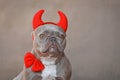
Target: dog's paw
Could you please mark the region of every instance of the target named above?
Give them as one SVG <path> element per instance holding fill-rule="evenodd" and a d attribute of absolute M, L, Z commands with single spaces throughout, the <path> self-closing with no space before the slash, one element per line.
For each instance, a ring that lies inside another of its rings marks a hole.
<path fill-rule="evenodd" d="M 63 80 L 63 78 L 61 77 L 56 77 L 55 80 Z"/>

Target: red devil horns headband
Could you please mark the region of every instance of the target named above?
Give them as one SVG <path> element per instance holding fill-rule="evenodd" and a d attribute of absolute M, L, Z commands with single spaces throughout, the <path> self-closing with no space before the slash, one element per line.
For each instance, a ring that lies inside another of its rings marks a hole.
<path fill-rule="evenodd" d="M 68 25 L 68 23 L 67 18 L 63 12 L 59 11 L 58 10 L 59 17 L 60 15 L 60 19 L 58 23 L 57 24 L 52 22 L 43 22 L 41 18 L 43 13 L 44 13 L 44 10 L 40 10 L 34 15 L 33 22 L 33 28 L 34 30 L 41 25 L 48 24 L 54 24 L 59 26 L 60 27 L 66 32 Z"/>

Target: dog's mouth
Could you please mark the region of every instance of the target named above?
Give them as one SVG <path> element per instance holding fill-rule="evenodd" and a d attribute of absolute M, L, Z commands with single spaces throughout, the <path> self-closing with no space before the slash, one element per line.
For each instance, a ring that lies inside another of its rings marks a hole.
<path fill-rule="evenodd" d="M 41 56 L 46 57 L 50 56 L 48 57 L 58 57 L 60 54 L 60 52 L 57 45 L 55 44 L 51 44 L 47 45 L 43 51 L 39 51 L 38 54 Z"/>
<path fill-rule="evenodd" d="M 48 43 L 46 46 L 46 51 L 44 52 L 51 53 L 59 53 L 59 45 L 56 43 Z"/>

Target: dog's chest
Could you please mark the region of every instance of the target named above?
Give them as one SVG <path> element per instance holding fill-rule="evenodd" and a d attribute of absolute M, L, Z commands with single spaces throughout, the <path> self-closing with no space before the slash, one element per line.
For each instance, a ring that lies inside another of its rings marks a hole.
<path fill-rule="evenodd" d="M 55 61 L 54 60 L 52 61 L 46 61 L 44 60 L 42 61 L 45 67 L 45 68 L 42 72 L 41 74 L 42 78 L 50 78 L 58 76 L 57 75 L 57 66 L 55 65 Z"/>
<path fill-rule="evenodd" d="M 43 70 L 41 75 L 43 76 L 41 77 L 51 77 L 49 76 L 53 77 L 52 76 L 56 77 L 56 71 L 57 73 L 56 69 L 56 65 L 48 65 L 50 66 L 45 66 L 45 69 Z"/>

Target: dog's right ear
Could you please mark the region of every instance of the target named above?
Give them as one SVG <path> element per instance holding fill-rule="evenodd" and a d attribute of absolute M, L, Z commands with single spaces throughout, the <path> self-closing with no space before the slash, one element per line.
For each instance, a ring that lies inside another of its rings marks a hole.
<path fill-rule="evenodd" d="M 32 41 L 34 41 L 35 37 L 34 39 L 35 34 L 34 36 L 35 33 L 34 30 L 31 34 L 32 38 Z"/>

